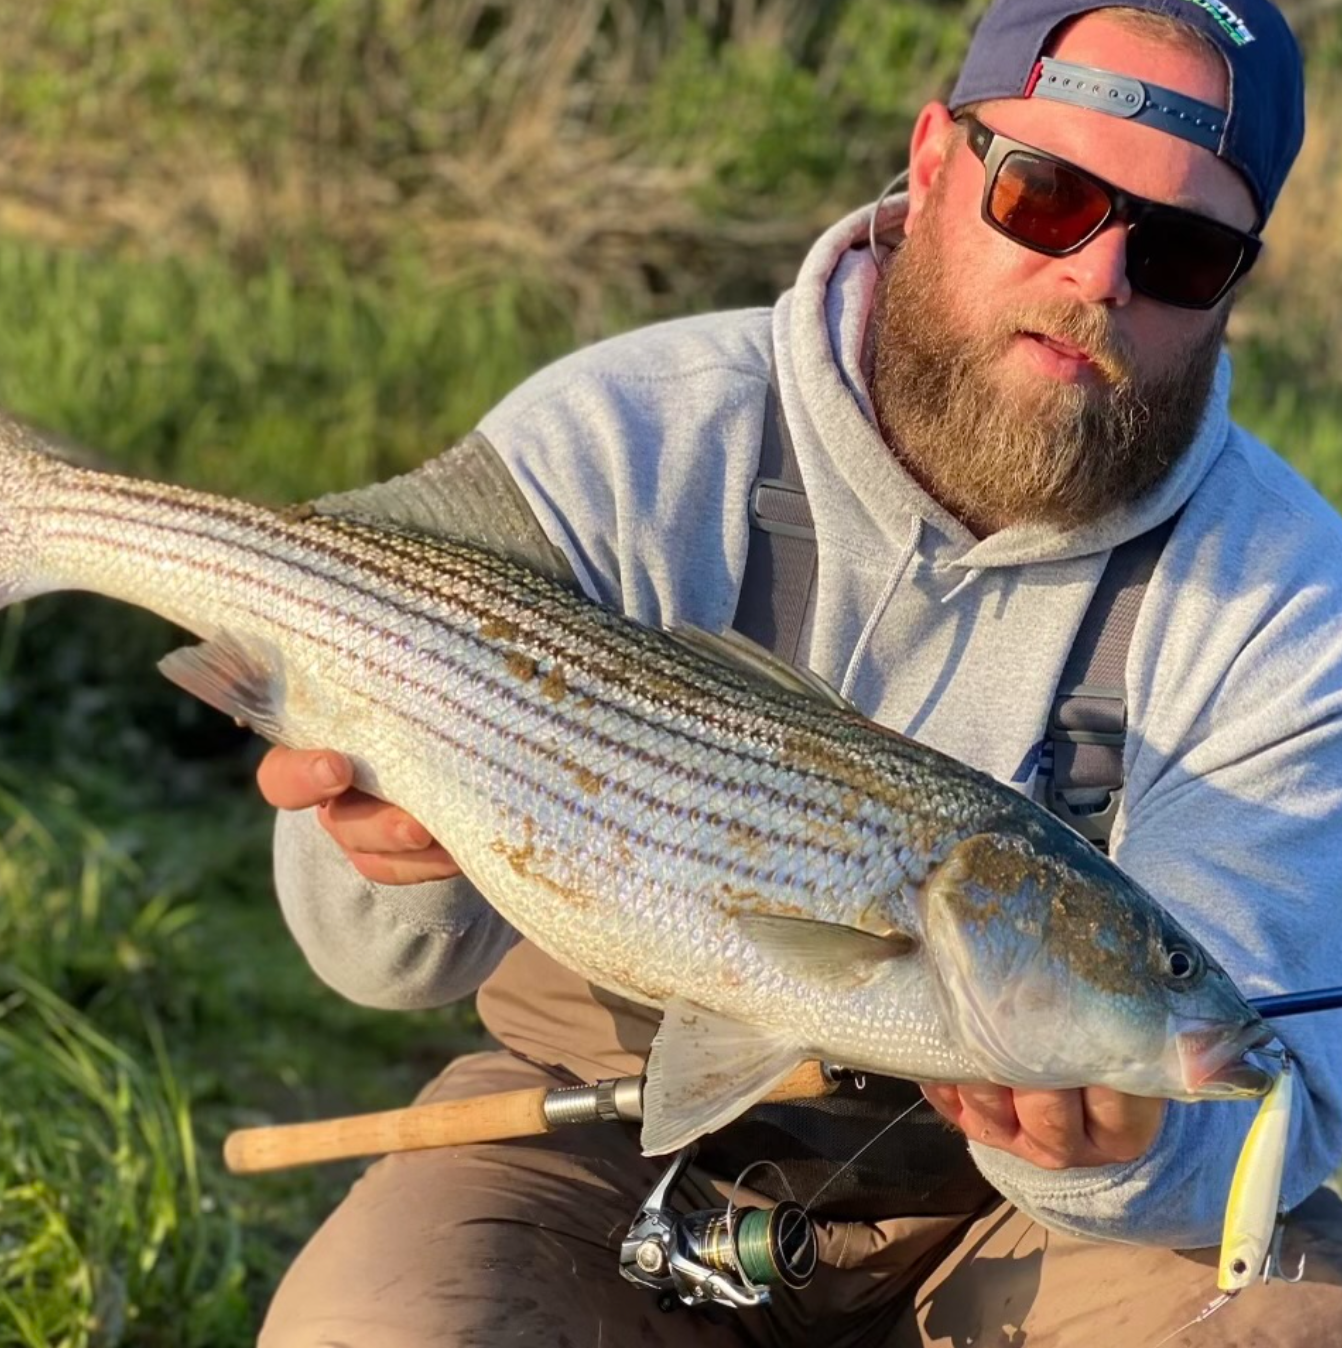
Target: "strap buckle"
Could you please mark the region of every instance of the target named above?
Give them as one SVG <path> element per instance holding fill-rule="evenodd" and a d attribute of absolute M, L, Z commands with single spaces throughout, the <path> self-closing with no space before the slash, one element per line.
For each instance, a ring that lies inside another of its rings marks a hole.
<path fill-rule="evenodd" d="M 1122 758 L 1127 726 L 1127 703 L 1125 693 L 1110 686 L 1080 684 L 1060 690 L 1054 700 L 1046 729 L 1046 740 L 1054 747 L 1052 770 L 1043 780 L 1044 805 L 1090 843 L 1106 853 L 1115 817 L 1122 799 L 1124 778 Z M 1074 784 L 1070 759 L 1057 753 L 1058 744 L 1099 746 L 1108 751 L 1110 761 L 1094 780 L 1082 785 Z M 1063 771 L 1058 770 L 1061 756 Z"/>
<path fill-rule="evenodd" d="M 1093 790 L 1080 790 L 1071 793 L 1072 799 L 1068 799 L 1068 793 L 1058 790 L 1050 777 L 1044 781 L 1044 804 L 1047 809 L 1100 851 L 1107 854 L 1114 821 L 1123 795 L 1122 786 L 1097 792 Z M 1094 797 L 1102 796 L 1100 803 L 1090 805 L 1076 798 L 1081 796 Z"/>
<path fill-rule="evenodd" d="M 748 502 L 748 522 L 750 527 L 783 536 L 814 541 L 815 533 L 811 513 L 804 489 L 796 484 L 779 479 L 760 477 L 753 483 Z"/>

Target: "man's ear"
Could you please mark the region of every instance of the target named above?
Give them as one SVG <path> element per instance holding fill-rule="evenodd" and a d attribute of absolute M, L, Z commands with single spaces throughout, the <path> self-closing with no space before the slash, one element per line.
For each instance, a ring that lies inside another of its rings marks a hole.
<path fill-rule="evenodd" d="M 943 103 L 934 102 L 926 105 L 919 114 L 911 137 L 909 158 L 908 207 L 904 228 L 905 234 L 912 234 L 932 187 L 944 164 L 946 148 L 956 127 L 947 108 Z"/>

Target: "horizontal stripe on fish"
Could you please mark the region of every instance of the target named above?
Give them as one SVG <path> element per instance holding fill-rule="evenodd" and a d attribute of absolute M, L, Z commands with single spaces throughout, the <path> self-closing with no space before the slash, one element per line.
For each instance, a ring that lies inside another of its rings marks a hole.
<path fill-rule="evenodd" d="M 453 723 L 467 722 L 489 737 L 536 756 L 534 729 L 511 731 L 497 725 L 497 708 L 508 704 L 533 710 L 539 727 L 571 729 L 581 748 L 606 751 L 610 760 L 545 754 L 544 763 L 575 776 L 598 776 L 612 809 L 632 804 L 638 812 L 664 815 L 669 823 L 733 831 L 733 845 L 748 850 L 802 852 L 793 859 L 797 870 L 806 871 L 809 855 L 868 863 L 887 839 L 902 842 L 881 822 L 852 817 L 825 800 L 784 793 L 764 783 L 741 784 L 735 775 L 712 776 L 684 765 L 671 755 L 637 747 L 555 710 L 548 700 L 522 697 L 515 681 L 505 681 L 452 656 L 440 646 L 416 644 L 406 633 L 383 628 L 330 602 L 321 602 L 254 573 L 140 541 L 133 547 L 138 568 L 146 559 L 193 566 L 205 577 L 242 583 L 269 598 L 310 610 L 312 615 L 351 627 L 368 638 L 368 647 L 359 651 L 368 671 L 442 711 L 442 721 L 410 710 L 400 713 L 427 737 L 552 802 L 564 801 L 576 809 L 575 800 L 481 752 L 475 740 L 448 731 Z M 700 806 L 678 806 L 626 783 L 619 774 L 631 764 L 649 768 L 692 789 L 748 803 L 750 814 L 772 813 L 786 816 L 792 825 L 786 832 L 761 828 L 744 818 L 744 809 L 733 815 Z M 233 604 L 248 625 L 267 627 L 323 649 L 338 660 L 345 660 L 353 649 L 347 641 L 319 636 L 310 628 L 280 620 L 271 606 L 246 608 Z M 473 691 L 476 697 L 444 694 L 441 684 L 406 678 L 393 663 L 374 654 L 387 644 L 401 647 Z M 665 856 L 724 870 L 720 857 L 657 839 L 650 833 L 630 834 L 626 835 Z M 724 867 L 733 878 L 767 885 L 787 885 L 791 873 L 738 862 Z M 584 820 L 612 831 L 609 821 L 621 816 L 585 808 L 575 810 Z M 497 648 L 459 632 L 457 642 L 492 660 Z M 96 538 L 57 527 L 47 531 L 50 538 L 84 545 Z M 807 825 L 830 825 L 830 841 L 822 842 L 806 831 Z M 157 524 L 149 531 L 155 535 L 188 532 Z M 687 737 L 647 723 L 652 730 L 679 740 Z M 476 698 L 494 714 L 472 710 Z M 247 551 L 249 559 L 266 555 Z"/>
<path fill-rule="evenodd" d="M 686 743 L 702 743 L 693 732 L 683 731 L 648 713 L 644 698 L 630 699 L 626 680 L 612 683 L 605 668 L 583 664 L 572 649 L 554 645 L 540 651 L 566 661 L 565 674 L 577 694 L 610 699 L 613 693 L 624 696 L 622 713 L 647 728 Z M 790 762 L 757 752 L 758 739 L 730 747 L 734 766 L 740 762 L 766 770 L 795 772 L 801 778 L 829 783 L 834 773 L 822 770 L 834 756 L 828 745 L 794 744 L 790 757 L 811 754 L 810 762 Z M 873 830 L 878 837 L 885 831 L 879 822 L 862 820 L 861 801 L 849 802 L 849 808 L 837 810 L 795 791 L 785 792 L 760 782 L 755 786 L 767 805 L 778 804 L 790 811 L 820 811 L 828 820 L 845 828 Z M 376 590 L 351 586 L 362 598 L 386 603 L 406 618 L 429 621 L 444 616 L 486 622 L 497 610 L 481 603 L 461 604 L 457 613 L 442 615 L 429 608 L 392 603 Z M 721 715 L 687 703 L 652 704 L 656 712 L 678 714 L 692 709 L 701 727 L 725 734 L 757 731 L 758 716 L 740 718 Z M 244 548 L 239 553 L 271 568 L 278 564 L 297 571 L 307 580 L 334 579 L 296 559 Z M 146 521 L 143 527 L 153 533 L 176 535 L 221 546 L 217 536 L 162 522 Z M 48 531 L 48 536 L 84 545 L 101 541 L 98 534 L 64 534 L 58 529 Z M 414 647 L 428 658 L 452 665 L 439 646 L 428 644 Z M 352 615 L 334 601 L 318 606 L 326 616 L 338 614 L 343 621 L 352 621 Z M 381 639 L 409 645 L 408 637 L 383 626 L 376 630 Z M 299 586 L 270 585 L 270 592 L 277 597 L 299 593 Z M 201 564 L 198 555 L 186 553 L 165 558 L 179 564 Z M 117 518 L 95 510 L 61 512 L 106 520 Z M 725 789 L 729 781 L 721 776 L 715 780 L 703 779 L 703 784 Z M 147 542 L 134 545 L 140 557 L 151 550 Z M 471 637 L 459 628 L 453 638 L 465 642 Z M 230 577 L 238 580 L 251 574 L 239 568 Z M 496 650 L 495 644 L 481 642 L 481 650 Z M 591 677 L 590 687 L 580 681 Z M 269 620 L 268 612 L 256 616 Z"/>

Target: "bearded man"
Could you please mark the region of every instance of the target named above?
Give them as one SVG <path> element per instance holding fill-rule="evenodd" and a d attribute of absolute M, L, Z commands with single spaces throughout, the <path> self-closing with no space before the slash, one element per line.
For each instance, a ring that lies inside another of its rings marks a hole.
<path fill-rule="evenodd" d="M 906 189 L 848 217 L 822 237 L 774 308 L 685 319 L 594 346 L 533 377 L 482 421 L 475 444 L 492 446 L 586 592 L 648 623 L 723 628 L 765 609 L 764 635 L 878 720 L 1057 805 L 1057 762 L 1042 750 L 1071 648 L 1115 549 L 1154 536 L 1157 554 L 1119 673 L 1123 786 L 1106 821 L 1111 854 L 1214 953 L 1248 996 L 1336 983 L 1342 936 L 1334 901 L 1342 860 L 1342 530 L 1337 516 L 1278 457 L 1229 420 L 1225 319 L 1303 135 L 1302 69 L 1296 43 L 1269 0 L 1137 0 L 1119 9 L 1084 0 L 998 0 L 980 24 L 952 98 L 923 109 L 912 136 Z M 1034 1092 L 970 1083 L 923 1087 L 929 1105 L 886 1136 L 863 1185 L 837 1186 L 817 1208 L 821 1267 L 811 1284 L 737 1316 L 667 1313 L 615 1273 L 619 1240 L 662 1167 L 615 1127 L 389 1158 L 373 1166 L 295 1263 L 266 1320 L 264 1348 L 454 1344 L 1153 1344 L 1190 1321 L 1210 1298 L 1222 1212 L 1253 1101 L 1178 1104 L 1092 1089 Z M 286 918 L 318 974 L 354 1001 L 391 1008 L 436 1006 L 480 989 L 481 1018 L 505 1048 L 453 1062 L 424 1100 L 640 1072 L 656 1018 L 569 975 L 509 930 L 414 819 L 354 791 L 341 755 L 274 750 L 260 776 L 278 816 L 277 879 Z M 1307 1016 L 1280 1027 L 1303 1083 L 1285 1170 L 1289 1246 L 1308 1252 L 1303 1285 L 1256 1288 L 1221 1313 L 1210 1332 L 1220 1343 L 1316 1344 L 1340 1317 L 1339 1201 L 1321 1186 L 1342 1155 L 1342 1051 L 1327 1024 Z M 783 1154 L 808 1125 L 790 1114 L 779 1127 L 710 1141 L 678 1199 L 686 1207 L 720 1206 L 744 1160 Z M 454 493 L 452 451 L 394 492 L 375 487 L 341 503 L 430 523 Z M 771 516 L 782 541 L 812 538 L 791 603 L 774 603 L 795 562 L 755 550 Z M 810 1149 L 833 1173 L 853 1156 L 837 1114 Z M 796 465 L 796 482 L 776 482 L 772 454 Z"/>

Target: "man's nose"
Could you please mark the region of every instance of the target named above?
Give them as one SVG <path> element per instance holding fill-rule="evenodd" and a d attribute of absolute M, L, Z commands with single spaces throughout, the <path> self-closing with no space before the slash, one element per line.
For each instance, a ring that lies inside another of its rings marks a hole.
<path fill-rule="evenodd" d="M 1121 307 L 1131 301 L 1132 291 L 1126 275 L 1128 229 L 1124 223 L 1114 222 L 1104 228 L 1080 250 L 1060 259 L 1067 280 L 1075 289 L 1077 298 L 1083 302 L 1108 304 Z"/>

